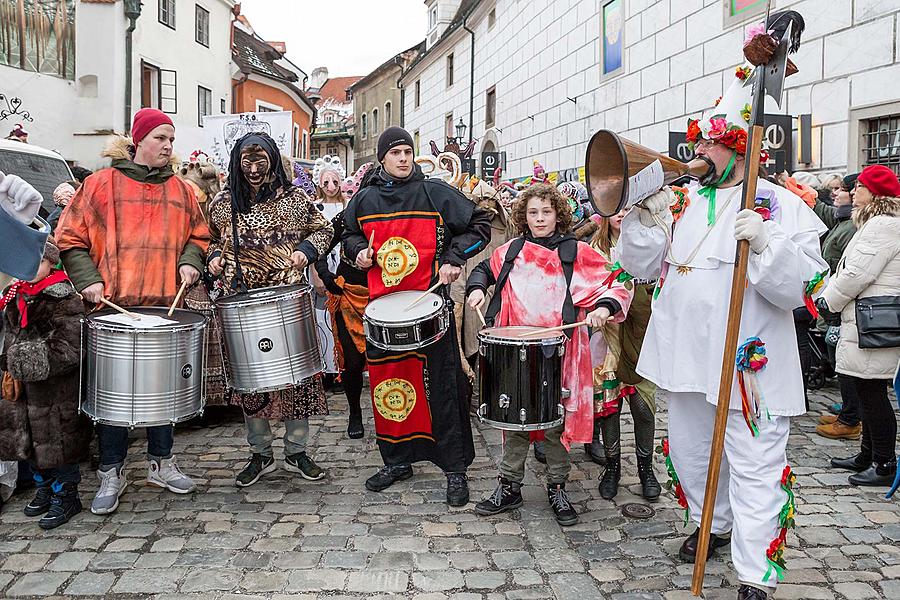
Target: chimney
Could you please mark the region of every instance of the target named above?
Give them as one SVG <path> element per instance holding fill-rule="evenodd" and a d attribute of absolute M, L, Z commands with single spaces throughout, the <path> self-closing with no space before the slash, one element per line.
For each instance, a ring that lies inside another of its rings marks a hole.
<path fill-rule="evenodd" d="M 329 78 L 329 73 L 327 67 L 316 67 L 312 72 L 309 79 L 308 86 L 311 89 L 320 89 Z"/>
<path fill-rule="evenodd" d="M 281 54 L 284 55 L 286 54 L 286 42 L 280 41 L 269 41 L 267 43 Z"/>

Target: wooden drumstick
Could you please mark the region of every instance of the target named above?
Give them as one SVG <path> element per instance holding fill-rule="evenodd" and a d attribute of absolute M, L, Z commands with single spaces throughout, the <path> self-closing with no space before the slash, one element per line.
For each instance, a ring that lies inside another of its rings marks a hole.
<path fill-rule="evenodd" d="M 104 297 L 100 297 L 100 302 L 109 307 L 114 309 L 123 314 L 135 320 L 141 320 L 140 316 L 125 309 L 110 301 Z"/>
<path fill-rule="evenodd" d="M 180 301 L 182 296 L 185 291 L 187 287 L 187 280 L 183 281 L 177 294 L 170 308 L 167 313 L 167 316 L 171 317 Z"/>
<path fill-rule="evenodd" d="M 516 335 L 521 338 L 558 332 L 568 329 L 588 325 L 589 321 L 586 320 L 570 324 L 534 330 L 532 331 Z"/>
<path fill-rule="evenodd" d="M 481 310 L 480 307 L 476 307 L 475 310 L 482 324 L 482 328 L 487 328 L 487 325 L 485 319 Z"/>
<path fill-rule="evenodd" d="M 370 257 L 373 255 L 373 249 L 374 243 L 375 231 L 374 228 L 369 238 L 369 242 L 367 250 L 368 250 L 367 256 Z"/>
<path fill-rule="evenodd" d="M 439 281 L 430 288 L 417 297 L 409 304 L 403 309 L 404 311 L 408 310 L 417 304 L 431 293 L 435 291 L 441 284 Z"/>

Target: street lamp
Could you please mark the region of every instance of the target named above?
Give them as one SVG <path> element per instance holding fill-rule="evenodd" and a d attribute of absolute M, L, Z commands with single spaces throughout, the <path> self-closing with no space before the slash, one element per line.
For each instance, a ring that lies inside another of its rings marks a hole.
<path fill-rule="evenodd" d="M 461 144 L 465 136 L 467 128 L 466 124 L 463 121 L 462 117 L 460 117 L 459 122 L 455 126 L 457 142 L 459 144 Z"/>

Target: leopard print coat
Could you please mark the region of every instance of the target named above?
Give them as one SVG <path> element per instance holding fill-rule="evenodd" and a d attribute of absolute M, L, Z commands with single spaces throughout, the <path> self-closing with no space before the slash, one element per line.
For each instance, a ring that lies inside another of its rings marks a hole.
<path fill-rule="evenodd" d="M 237 214 L 237 226 L 239 238 L 239 257 L 245 284 L 251 289 L 300 283 L 304 272 L 294 268 L 290 259 L 292 253 L 305 241 L 310 243 L 320 255 L 327 252 L 333 233 L 332 226 L 301 189 L 293 187 L 268 201 L 253 204 L 250 214 Z M 240 406 L 248 417 L 287 420 L 304 419 L 313 415 L 328 414 L 321 376 L 316 376 L 292 388 L 274 392 L 246 394 L 238 394 L 230 390 L 225 392 L 229 402 Z M 219 251 L 225 259 L 225 269 L 222 275 L 225 289 L 229 289 L 235 274 L 234 246 L 232 232 L 232 211 L 230 190 L 225 189 L 214 198 L 209 207 L 209 223 L 211 242 L 208 253 L 211 258 Z"/>

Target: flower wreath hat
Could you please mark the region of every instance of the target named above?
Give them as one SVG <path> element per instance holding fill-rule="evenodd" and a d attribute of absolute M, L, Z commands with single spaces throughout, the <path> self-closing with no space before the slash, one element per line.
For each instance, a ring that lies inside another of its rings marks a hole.
<path fill-rule="evenodd" d="M 715 107 L 705 113 L 701 119 L 689 120 L 686 140 L 691 151 L 700 139 L 720 143 L 742 155 L 746 154 L 748 138 L 748 129 L 751 116 L 752 85 L 746 84 L 753 71 L 747 65 L 736 69 L 735 78 L 725 93 L 716 103 Z M 760 162 L 765 163 L 769 157 L 765 146 L 760 153 Z"/>
<path fill-rule="evenodd" d="M 345 169 L 341 163 L 340 158 L 336 156 L 327 155 L 316 160 L 313 169 L 312 180 L 317 187 L 321 187 L 320 180 L 323 173 L 329 170 L 333 171 L 339 175 L 339 181 L 343 182 L 346 178 L 346 174 Z"/>

